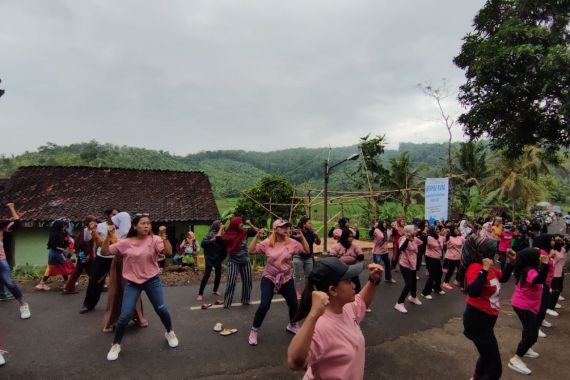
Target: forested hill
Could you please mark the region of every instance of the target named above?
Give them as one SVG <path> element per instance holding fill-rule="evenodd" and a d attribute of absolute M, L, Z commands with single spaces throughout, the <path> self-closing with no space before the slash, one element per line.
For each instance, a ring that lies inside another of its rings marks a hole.
<path fill-rule="evenodd" d="M 284 175 L 296 184 L 308 183 L 312 186 L 320 188 L 323 182 L 323 162 L 330 155 L 331 165 L 359 151 L 357 145 L 334 148 L 297 148 L 268 152 L 256 152 L 237 150 L 208 151 L 182 156 L 173 155 L 168 152 L 107 144 L 100 144 L 93 141 L 63 146 L 49 143 L 41 147 L 36 151 L 10 157 L 3 155 L 0 164 L 0 176 L 8 176 L 21 166 L 32 165 L 84 165 L 100 167 L 123 167 L 143 169 L 159 169 L 204 171 L 209 175 L 215 195 L 219 197 L 227 197 L 238 196 L 241 191 L 251 186 L 264 175 L 271 174 Z M 387 150 L 382 158 L 387 168 L 389 159 L 398 156 L 401 152 L 408 151 L 415 165 L 422 165 L 424 173 L 435 175 L 444 164 L 447 156 L 447 144 L 422 144 L 402 143 L 398 150 Z M 331 189 L 349 189 L 353 186 L 350 174 L 357 162 L 349 162 L 333 170 L 331 177 Z"/>

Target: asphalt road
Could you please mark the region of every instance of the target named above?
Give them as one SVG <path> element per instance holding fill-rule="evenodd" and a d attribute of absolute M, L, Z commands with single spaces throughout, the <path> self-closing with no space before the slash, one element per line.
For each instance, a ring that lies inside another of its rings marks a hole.
<path fill-rule="evenodd" d="M 286 364 L 286 350 L 292 335 L 284 330 L 288 321 L 286 302 L 274 302 L 259 333 L 259 345 L 255 347 L 248 346 L 247 337 L 257 305 L 237 306 L 230 309 L 216 308 L 193 310 L 202 303 L 195 301 L 197 286 L 165 288 L 165 299 L 172 316 L 174 328 L 181 344 L 175 350 L 167 346 L 162 325 L 145 296 L 145 314 L 151 325 L 147 328 L 130 327 L 122 343 L 122 351 L 117 362 L 108 362 L 105 357 L 112 342 L 112 333 L 102 333 L 102 320 L 106 299 L 105 293 L 94 312 L 83 315 L 78 314 L 85 291 L 75 295 L 61 295 L 57 291 L 26 293 L 33 317 L 24 321 L 20 319 L 16 301 L 0 302 L 0 332 L 7 362 L 0 370 L 0 379 L 100 379 L 104 378 L 125 379 L 130 378 L 167 379 L 197 378 L 228 379 L 245 377 L 263 379 L 299 379 L 303 374 L 290 371 Z M 383 283 L 379 285 L 371 311 L 361 325 L 368 348 L 419 331 L 442 326 L 452 318 L 462 314 L 464 307 L 463 295 L 457 289 L 442 296 L 434 295 L 433 301 L 423 300 L 423 306 L 408 305 L 408 315 L 403 315 L 392 309 L 404 283 L 400 275 L 396 273 L 397 284 Z M 225 326 L 238 329 L 238 333 L 222 337 L 211 329 L 217 321 Z M 208 292 L 212 289 L 210 283 L 206 289 L 206 301 L 213 303 L 216 298 Z M 259 300 L 259 283 L 255 281 L 252 300 Z M 242 285 L 238 283 L 234 301 L 239 300 Z M 378 365 L 367 358 L 367 374 L 369 366 Z M 424 280 L 420 279 L 417 286 L 421 290 Z M 390 363 L 381 363 L 388 368 Z"/>

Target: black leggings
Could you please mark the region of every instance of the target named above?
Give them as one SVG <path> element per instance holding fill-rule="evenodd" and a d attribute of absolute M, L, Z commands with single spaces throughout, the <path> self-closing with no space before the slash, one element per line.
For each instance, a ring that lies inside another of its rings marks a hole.
<path fill-rule="evenodd" d="M 444 259 L 444 268 L 445 276 L 444 283 L 449 283 L 450 280 L 455 271 L 455 269 L 459 267 L 460 260 L 458 260 Z"/>
<path fill-rule="evenodd" d="M 416 271 L 410 269 L 400 265 L 400 271 L 404 280 L 405 284 L 403 289 L 398 300 L 398 303 L 404 303 L 406 296 L 410 293 L 412 297 L 416 298 L 416 290 L 417 284 L 416 275 Z"/>
<path fill-rule="evenodd" d="M 550 287 L 544 283 L 541 298 L 541 302 L 539 311 L 537 315 L 537 324 L 538 328 L 540 327 L 546 316 L 546 311 L 549 305 L 551 296 L 550 293 Z"/>
<path fill-rule="evenodd" d="M 252 326 L 256 329 L 260 328 L 266 315 L 270 308 L 273 297 L 276 294 L 275 289 L 275 285 L 272 281 L 265 277 L 262 277 L 260 285 L 261 289 L 261 302 L 255 314 Z M 282 295 L 288 305 L 289 311 L 289 320 L 292 320 L 297 312 L 298 306 L 295 288 L 293 279 L 292 279 L 282 285 L 277 293 Z"/>
<path fill-rule="evenodd" d="M 539 327 L 541 322 L 538 322 L 538 315 L 529 310 L 525 309 L 520 309 L 513 306 L 514 310 L 518 316 L 523 326 L 521 340 L 518 345 L 516 353 L 519 357 L 523 357 L 526 353 L 536 342 L 538 338 L 538 333 Z"/>
<path fill-rule="evenodd" d="M 203 295 L 204 290 L 207 283 L 210 277 L 212 269 L 214 269 L 215 273 L 213 292 L 218 291 L 221 279 L 221 270 L 222 264 L 220 260 L 213 262 L 207 259 L 206 260 L 206 265 L 205 270 L 200 286 L 198 295 Z"/>
<path fill-rule="evenodd" d="M 554 277 L 551 284 L 551 291 L 549 303 L 548 307 L 549 309 L 554 310 L 556 305 L 558 302 L 559 297 L 563 289 L 563 283 L 564 277 Z"/>
<path fill-rule="evenodd" d="M 436 292 L 440 292 L 442 290 L 441 286 L 442 270 L 441 261 L 442 260 L 425 256 L 425 260 L 427 269 L 429 274 L 422 292 L 424 296 L 431 294 L 432 290 Z"/>
<path fill-rule="evenodd" d="M 467 338 L 473 341 L 479 353 L 479 357 L 476 363 L 475 372 L 473 378 L 480 380 L 496 380 L 500 378 L 502 374 L 502 366 L 498 343 L 494 333 L 494 327 L 497 317 L 488 314 L 468 304 L 463 316 L 464 334 Z"/>

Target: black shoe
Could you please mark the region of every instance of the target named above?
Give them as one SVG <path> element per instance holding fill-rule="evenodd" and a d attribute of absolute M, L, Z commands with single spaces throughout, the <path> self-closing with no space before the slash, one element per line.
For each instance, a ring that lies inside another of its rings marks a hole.
<path fill-rule="evenodd" d="M 89 308 L 85 306 L 84 306 L 80 309 L 79 313 L 82 314 L 84 314 L 89 312 L 93 310 L 92 308 Z"/>

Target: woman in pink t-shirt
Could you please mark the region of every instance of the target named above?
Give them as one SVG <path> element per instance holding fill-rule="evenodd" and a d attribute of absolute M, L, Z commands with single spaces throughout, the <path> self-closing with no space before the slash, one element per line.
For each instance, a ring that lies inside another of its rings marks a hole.
<path fill-rule="evenodd" d="M 387 246 L 388 241 L 391 236 L 391 230 L 387 230 L 386 222 L 380 219 L 372 229 L 371 233 L 374 243 L 373 252 L 373 262 L 377 264 L 384 264 L 385 271 L 384 271 L 386 283 L 395 283 L 396 281 L 392 278 L 390 258 Z"/>
<path fill-rule="evenodd" d="M 409 293 L 408 301 L 416 305 L 422 305 L 421 301 L 417 297 L 416 290 L 417 286 L 416 269 L 418 246 L 424 244 L 420 239 L 416 237 L 415 229 L 415 225 L 406 225 L 403 230 L 404 235 L 398 240 L 400 256 L 399 262 L 401 273 L 405 283 L 404 287 L 394 308 L 401 313 L 407 313 L 407 310 L 404 305 L 404 302 Z"/>
<path fill-rule="evenodd" d="M 361 248 L 356 244 L 353 243 L 354 239 L 353 232 L 348 229 L 344 229 L 337 243 L 332 246 L 329 250 L 329 255 L 337 257 L 346 264 L 350 265 L 354 264 L 358 261 L 364 261 L 364 255 Z M 357 294 L 361 289 L 361 285 L 359 277 L 355 276 L 352 280 L 356 287 Z"/>
<path fill-rule="evenodd" d="M 429 275 L 426 280 L 424 288 L 421 293 L 422 296 L 429 300 L 433 298 L 431 294 L 433 290 L 438 294 L 443 295 L 446 293 L 441 289 L 442 268 L 441 261 L 442 257 L 443 247 L 445 243 L 445 237 L 439 235 L 439 233 L 442 227 L 431 226 L 428 233 L 425 258 L 426 265 Z"/>
<path fill-rule="evenodd" d="M 551 284 L 551 291 L 549 301 L 548 309 L 554 311 L 558 302 L 561 293 L 563 289 L 564 271 L 566 260 L 566 256 L 567 252 L 570 247 L 570 241 L 567 239 L 562 240 L 558 237 L 556 245 L 556 250 L 554 260 L 554 275 Z"/>
<path fill-rule="evenodd" d="M 369 280 L 359 293 L 355 295 L 355 287 L 351 280 L 362 271 L 362 264 L 347 265 L 335 257 L 326 257 L 316 262 L 302 296 L 299 312 L 294 320 L 298 321 L 305 319 L 304 323 L 290 343 L 288 350 L 288 366 L 294 370 L 306 370 L 303 379 L 360 380 L 364 377 L 365 353 L 365 342 L 360 325 L 366 314 L 366 308 L 370 306 L 374 298 L 376 287 L 381 282 L 383 269 L 379 264 L 369 264 Z"/>
<path fill-rule="evenodd" d="M 158 260 L 164 257 L 164 253 L 172 255 L 172 247 L 166 236 L 166 227 L 162 226 L 159 229 L 159 236 L 152 235 L 151 222 L 148 214 L 138 214 L 133 218 L 131 227 L 126 238 L 111 245 L 110 240 L 114 239 L 115 227 L 109 226 L 107 235 L 101 248 L 102 255 L 121 255 L 123 259 L 123 277 L 127 282 L 124 291 L 120 315 L 116 326 L 113 344 L 107 356 L 110 361 L 117 359 L 121 350 L 120 344 L 128 324 L 135 311 L 135 306 L 143 290 L 146 294 L 166 329 L 165 337 L 170 347 L 178 347 L 178 340 L 172 328 L 171 318 L 167 307 L 164 303 L 162 286 L 160 282 Z"/>
<path fill-rule="evenodd" d="M 270 237 L 259 243 L 256 241 L 265 231 L 259 230 L 251 242 L 249 248 L 250 254 L 261 253 L 267 257 L 267 263 L 263 272 L 260 285 L 261 289 L 261 301 L 255 315 L 248 339 L 250 345 L 254 346 L 258 344 L 258 332 L 271 305 L 274 294 L 282 294 L 288 304 L 290 323 L 285 327 L 287 331 L 296 334 L 299 326 L 291 321 L 297 312 L 298 306 L 292 271 L 292 261 L 294 255 L 309 253 L 309 246 L 301 230 L 295 229 L 291 239 L 289 236 L 291 224 L 287 220 L 279 219 L 273 223 L 273 230 Z"/>
<path fill-rule="evenodd" d="M 516 354 L 509 361 L 508 366 L 515 371 L 527 375 L 531 373 L 531 371 L 522 360 L 523 357 L 535 358 L 539 356 L 531 347 L 537 342 L 539 326 L 538 314 L 540 309 L 543 287 L 548 271 L 548 265 L 549 257 L 540 255 L 539 249 L 533 248 L 527 248 L 517 253 L 514 269 L 514 273 L 516 280 L 516 286 L 511 301 L 513 308 L 520 320 L 523 326 L 522 336 L 517 348 Z"/>
<path fill-rule="evenodd" d="M 452 227 L 448 236 L 447 237 L 447 249 L 445 254 L 443 270 L 445 276 L 442 287 L 449 290 L 453 290 L 454 289 L 449 283 L 450 280 L 455 271 L 459 266 L 461 258 L 461 252 L 465 239 L 461 236 L 461 232 L 456 228 Z M 456 275 L 456 279 L 454 280 L 454 284 L 458 286 L 460 285 Z"/>

